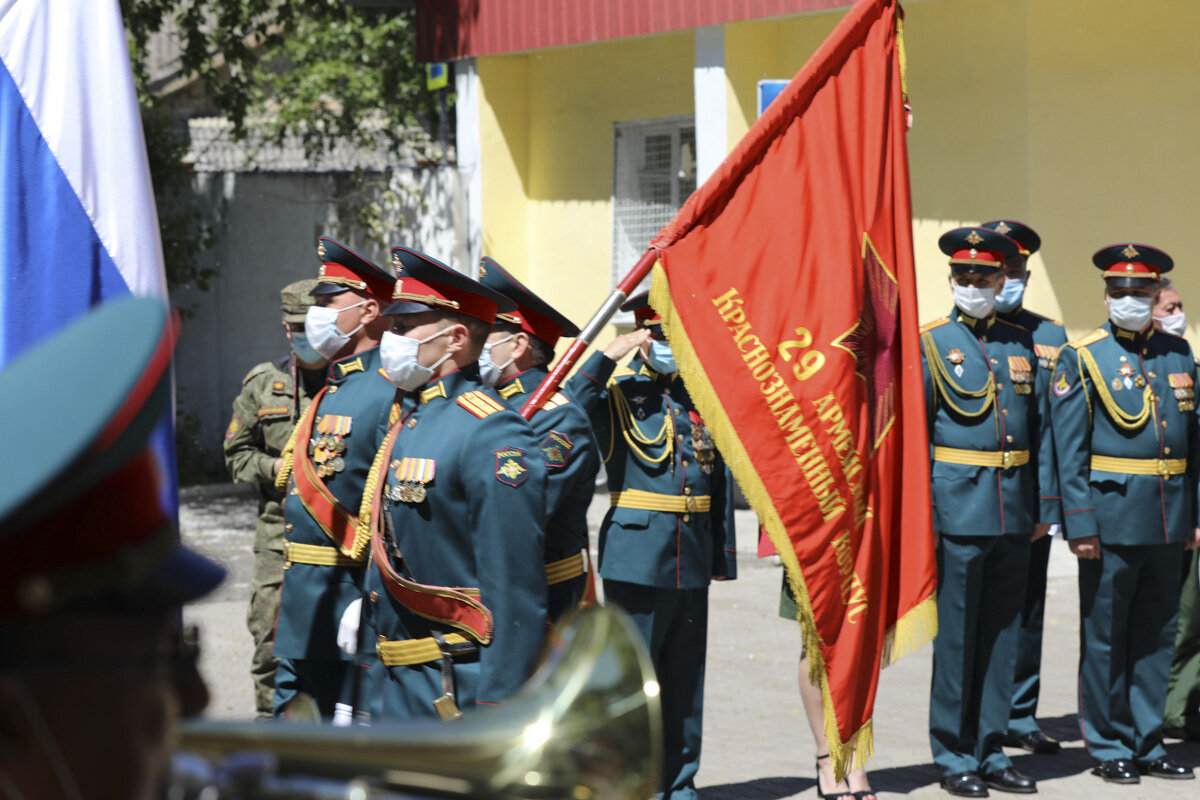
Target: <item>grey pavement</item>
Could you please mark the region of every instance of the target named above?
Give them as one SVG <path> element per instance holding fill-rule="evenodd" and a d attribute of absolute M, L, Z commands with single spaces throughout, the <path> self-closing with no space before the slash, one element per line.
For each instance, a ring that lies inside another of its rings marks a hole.
<path fill-rule="evenodd" d="M 777 617 L 782 568 L 756 556 L 756 519 L 750 511 L 738 511 L 739 578 L 711 588 L 704 745 L 698 783 L 702 800 L 781 800 L 785 798 L 815 798 L 814 747 L 797 692 L 799 633 L 797 623 Z M 185 616 L 202 627 L 204 648 L 201 666 L 213 695 L 207 714 L 218 719 L 247 720 L 253 716 L 252 686 L 247 673 L 252 644 L 244 622 L 251 570 L 255 503 L 246 486 L 217 485 L 184 490 L 180 523 L 185 540 L 227 565 L 231 577 L 208 599 L 188 607 Z M 1079 735 L 1075 697 L 1079 626 L 1075 561 L 1062 541 L 1052 546 L 1039 718 L 1046 732 L 1062 740 L 1065 748 L 1058 756 L 1038 756 L 1012 750 L 1016 767 L 1039 781 L 1040 797 L 1139 800 L 1146 798 L 1200 797 L 1200 781 L 1183 782 L 1148 779 L 1133 787 L 1108 784 L 1089 774 L 1092 764 Z M 931 761 L 927 730 L 931 647 L 926 647 L 882 671 L 874 718 L 874 755 L 867 764 L 873 786 L 883 797 L 946 798 Z M 1167 741 L 1169 755 L 1188 766 L 1200 766 L 1200 744 Z M 588 512 L 593 535 L 606 508 L 605 496 L 598 495 Z"/>

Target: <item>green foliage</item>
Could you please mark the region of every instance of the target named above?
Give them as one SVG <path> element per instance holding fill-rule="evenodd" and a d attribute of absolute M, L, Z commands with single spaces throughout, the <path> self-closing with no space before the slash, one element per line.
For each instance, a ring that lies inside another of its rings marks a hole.
<path fill-rule="evenodd" d="M 288 134 L 301 135 L 311 154 L 342 137 L 364 146 L 400 142 L 406 128 L 415 125 L 432 128 L 437 122 L 437 96 L 425 89 L 424 66 L 415 60 L 415 31 L 413 10 L 349 7 L 339 0 L 288 2 L 284 0 L 122 0 L 135 74 L 144 101 L 152 100 L 146 65 L 149 36 L 174 19 L 182 41 L 181 76 L 198 78 L 216 112 L 232 121 L 236 137 L 245 136 L 247 120 L 260 115 L 271 119 L 270 132 L 276 139 Z"/>

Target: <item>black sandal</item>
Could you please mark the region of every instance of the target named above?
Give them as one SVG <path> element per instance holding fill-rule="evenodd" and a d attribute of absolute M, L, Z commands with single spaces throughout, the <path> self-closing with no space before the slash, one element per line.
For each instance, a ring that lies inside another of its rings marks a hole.
<path fill-rule="evenodd" d="M 819 762 L 823 759 L 828 759 L 830 754 L 816 756 L 815 773 L 816 771 L 816 785 L 818 797 L 828 800 L 857 800 L 855 793 L 849 791 L 837 792 L 830 794 L 825 793 L 821 785 L 821 779 Z"/>

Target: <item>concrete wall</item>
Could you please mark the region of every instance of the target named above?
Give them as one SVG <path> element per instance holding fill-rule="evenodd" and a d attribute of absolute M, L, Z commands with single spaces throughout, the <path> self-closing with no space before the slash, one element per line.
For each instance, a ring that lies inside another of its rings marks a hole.
<path fill-rule="evenodd" d="M 942 231 L 1002 216 L 1019 219 L 1039 230 L 1045 246 L 1032 260 L 1028 306 L 1064 321 L 1073 336 L 1103 321 L 1102 284 L 1089 259 L 1097 248 L 1125 238 L 1155 245 L 1174 255 L 1180 267 L 1172 274 L 1185 299 L 1200 305 L 1200 273 L 1186 259 L 1200 168 L 1193 144 L 1200 139 L 1200 51 L 1189 40 L 1200 25 L 1200 3 L 1180 0 L 915 0 L 904 3 L 908 86 L 915 119 L 909 142 L 920 315 L 927 320 L 951 309 L 947 262 L 935 244 Z M 607 291 L 611 228 L 612 122 L 692 113 L 693 49 L 689 32 L 479 60 L 483 128 L 484 252 L 492 254 L 582 323 Z M 755 118 L 756 81 L 793 76 L 845 12 L 835 11 L 725 26 L 728 146 L 733 147 Z"/>
<path fill-rule="evenodd" d="M 292 281 L 317 275 L 316 237 L 335 237 L 390 270 L 390 258 L 385 247 L 363 244 L 364 237 L 338 234 L 345 229 L 345 198 L 362 187 L 350 173 L 226 173 L 201 173 L 195 187 L 205 208 L 210 209 L 221 233 L 217 245 L 204 259 L 219 268 L 207 291 L 186 289 L 175 292 L 172 300 L 187 312 L 176 356 L 177 404 L 180 430 L 192 441 L 197 461 L 182 468 L 218 477 L 224 474 L 221 452 L 222 437 L 243 378 L 253 365 L 284 355 L 289 348 L 281 329 L 279 289 Z M 384 201 L 388 245 L 403 244 L 424 250 L 460 268 L 456 254 L 463 251 L 454 224 L 459 196 L 454 166 L 397 170 L 389 174 L 368 174 L 365 180 L 378 185 L 373 191 Z"/>

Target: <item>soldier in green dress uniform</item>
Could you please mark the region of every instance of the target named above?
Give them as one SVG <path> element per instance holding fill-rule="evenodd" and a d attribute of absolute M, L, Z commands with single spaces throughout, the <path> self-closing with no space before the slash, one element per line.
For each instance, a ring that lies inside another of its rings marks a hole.
<path fill-rule="evenodd" d="M 226 467 L 235 483 L 256 483 L 259 497 L 254 553 L 255 558 L 246 623 L 255 643 L 250 672 L 255 686 L 255 701 L 259 719 L 268 719 L 274 716 L 274 632 L 284 565 L 283 492 L 273 485 L 283 461 L 280 456 L 298 419 L 324 383 L 326 359 L 309 346 L 303 330 L 306 311 L 313 303 L 312 290 L 317 284 L 313 278 L 290 283 L 281 290 L 282 325 L 292 352 L 275 360 L 255 365 L 244 378 L 241 391 L 233 403 L 233 413 L 225 434 L 223 447 Z"/>
<path fill-rule="evenodd" d="M 387 428 L 397 392 L 380 370 L 379 340 L 390 322 L 380 313 L 390 298 L 393 276 L 335 240 L 323 238 L 318 243 L 319 270 L 313 305 L 306 313 L 305 332 L 309 344 L 328 361 L 325 383 L 297 424 L 282 456 L 284 462 L 276 478 L 276 487 L 287 487 L 285 506 L 284 576 L 275 635 L 276 676 L 275 711 L 283 714 L 300 692 L 313 698 L 322 717 L 331 717 L 341 693 L 349 656 L 337 645 L 337 632 L 351 604 L 361 596 L 361 580 L 368 538 L 366 528 L 357 516 L 377 439 Z"/>
<path fill-rule="evenodd" d="M 1060 752 L 1061 744 L 1041 730 L 1036 719 L 1039 694 L 1046 584 L 1051 545 L 1056 529 L 1045 535 L 1037 536 L 1031 544 L 1017 655 L 1013 699 L 1005 744 L 1041 754 L 1051 754 Z M 1030 310 L 1022 304 L 1030 273 L 1027 263 L 1030 256 L 1040 248 L 1041 238 L 1032 228 L 1018 221 L 1002 219 L 983 223 L 982 227 L 1004 234 L 1018 243 L 1019 253 L 1005 259 L 1005 284 L 994 300 L 999 318 L 1028 330 L 1032 337 L 1039 368 L 1035 391 L 1042 396 L 1047 395 L 1054 361 L 1067 338 L 1062 324 Z M 1052 436 L 1044 435 L 1039 460 L 1053 464 Z M 1048 416 L 1041 421 L 1047 428 L 1050 423 Z"/>
<path fill-rule="evenodd" d="M 585 593 L 588 543 L 587 509 L 595 493 L 595 480 L 600 464 L 598 450 L 586 412 L 563 391 L 557 391 L 529 421 L 539 441 L 547 469 L 547 522 L 545 552 L 548 588 L 548 612 L 551 623 L 579 604 Z M 501 397 L 519 412 L 527 399 L 548 373 L 556 342 L 563 336 L 577 336 L 579 328 L 517 280 L 495 261 L 485 256 L 480 267 L 480 283 L 508 297 L 517 307 L 513 312 L 499 312 L 479 362 L 483 383 L 494 386 Z"/>
<path fill-rule="evenodd" d="M 222 567 L 181 546 L 177 529 L 160 501 L 161 470 L 146 441 L 170 398 L 169 364 L 177 331 L 160 298 L 125 298 L 106 302 L 10 362 L 0 374 L 0 415 L 15 422 L 4 438 L 21 456 L 19 468 L 8 469 L 0 486 L 0 738 L 0 795 L 9 798 L 147 798 L 160 796 L 174 744 L 171 732 L 178 718 L 201 713 L 209 697 L 196 667 L 198 637 L 180 624 L 180 605 L 212 590 L 225 575 Z M 80 403 L 80 387 L 86 387 L 87 402 Z"/>
<path fill-rule="evenodd" d="M 1170 779 L 1194 778 L 1192 771 L 1169 759 L 1162 744 L 1163 713 L 1176 626 L 1183 550 L 1200 544 L 1196 491 L 1200 468 L 1200 438 L 1195 409 L 1196 366 L 1188 343 L 1179 337 L 1156 333 L 1151 323 L 1151 308 L 1160 277 L 1174 265 L 1168 254 L 1143 244 L 1121 243 L 1098 250 L 1092 261 L 1104 273 L 1109 322 L 1061 350 L 1052 381 L 1051 406 L 1066 536 L 1079 562 L 1081 621 L 1079 683 L 1080 724 L 1089 753 L 1098 763 L 1093 773 L 1114 783 L 1137 783 L 1141 774 Z"/>
<path fill-rule="evenodd" d="M 1047 396 L 1036 392 L 1039 368 L 1030 332 L 997 317 L 994 308 L 995 293 L 1003 286 L 1005 260 L 1020 253 L 1017 243 L 992 229 L 969 227 L 946 232 L 938 245 L 950 257 L 951 281 L 956 307 L 950 315 L 923 326 L 921 333 L 928 424 L 931 444 L 934 523 L 937 533 L 939 633 L 934 646 L 929 724 L 931 745 L 943 788 L 954 796 L 987 797 L 987 788 L 1020 793 L 1036 792 L 1036 783 L 1016 770 L 1000 745 L 1007 730 L 1030 540 L 1061 520 L 1052 462 L 1041 459 Z"/>
<path fill-rule="evenodd" d="M 569 394 L 587 410 L 606 465 L 612 504 L 600 529 L 599 566 L 606 601 L 627 611 L 646 640 L 662 689 L 664 752 L 663 797 L 686 800 L 697 797 L 694 780 L 700 759 L 710 580 L 736 579 L 733 481 L 677 372 L 672 352 L 662 332 L 661 320 L 644 292 L 629 299 L 621 309 L 633 312 L 639 330 L 620 336 L 604 350 L 588 358 L 568 384 Z M 637 347 L 638 353 L 627 367 L 618 367 L 617 362 Z"/>
<path fill-rule="evenodd" d="M 357 657 L 363 673 L 357 681 L 356 711 L 383 720 L 423 717 L 454 718 L 477 707 L 503 703 L 532 673 L 546 630 L 546 572 L 543 565 L 546 473 L 540 445 L 527 421 L 480 381 L 478 360 L 497 312 L 513 313 L 513 302 L 423 253 L 397 246 L 392 252 L 397 275 L 391 303 L 385 310 L 393 324 L 381 341 L 382 366 L 390 381 L 402 390 L 399 414 L 379 443 L 359 518 L 369 521 L 371 562 L 367 572 Z"/>

